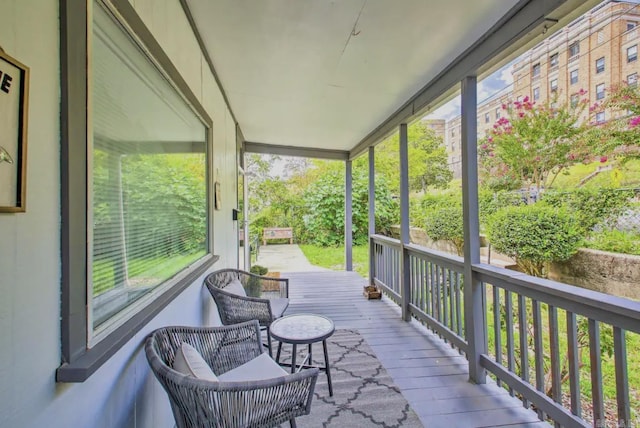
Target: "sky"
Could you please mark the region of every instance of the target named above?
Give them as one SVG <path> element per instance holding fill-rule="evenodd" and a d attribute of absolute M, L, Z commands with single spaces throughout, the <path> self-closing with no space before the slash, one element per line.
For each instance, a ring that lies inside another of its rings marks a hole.
<path fill-rule="evenodd" d="M 516 59 L 496 71 L 478 83 L 477 92 L 478 105 L 490 97 L 509 87 L 513 84 L 512 66 Z M 425 117 L 427 119 L 442 119 L 449 120 L 460 115 L 460 96 L 456 97 Z"/>

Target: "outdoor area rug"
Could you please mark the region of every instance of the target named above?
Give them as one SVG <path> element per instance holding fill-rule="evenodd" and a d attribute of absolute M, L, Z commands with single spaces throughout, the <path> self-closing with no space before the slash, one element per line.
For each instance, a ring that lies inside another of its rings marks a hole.
<path fill-rule="evenodd" d="M 383 427 L 387 428 L 406 427 L 422 427 L 420 420 L 404 398 L 384 368 L 362 336 L 356 330 L 337 330 L 327 341 L 334 397 L 329 396 L 326 374 L 321 370 L 316 386 L 310 415 L 296 418 L 298 428 L 335 427 Z M 314 364 L 325 365 L 321 342 L 313 345 L 313 356 Z M 284 344 L 281 361 L 290 361 L 291 345 Z M 299 345 L 300 354 L 297 358 L 299 362 L 306 355 L 307 347 Z"/>

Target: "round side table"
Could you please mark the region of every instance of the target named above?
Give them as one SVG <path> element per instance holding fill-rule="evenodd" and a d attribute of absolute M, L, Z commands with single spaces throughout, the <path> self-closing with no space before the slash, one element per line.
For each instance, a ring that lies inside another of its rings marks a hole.
<path fill-rule="evenodd" d="M 285 363 L 280 365 L 291 367 L 291 372 L 294 373 L 297 367 L 296 363 L 297 345 L 308 345 L 308 354 L 299 366 L 299 369 L 313 367 L 312 352 L 312 344 L 322 341 L 323 346 L 325 367 L 317 367 L 326 373 L 328 382 L 329 396 L 333 395 L 329 362 L 326 341 L 335 331 L 335 327 L 332 320 L 324 316 L 312 314 L 293 314 L 276 319 L 270 326 L 270 333 L 273 338 L 279 341 L 276 360 L 279 363 L 283 343 L 292 344 L 292 359 L 291 364 Z"/>

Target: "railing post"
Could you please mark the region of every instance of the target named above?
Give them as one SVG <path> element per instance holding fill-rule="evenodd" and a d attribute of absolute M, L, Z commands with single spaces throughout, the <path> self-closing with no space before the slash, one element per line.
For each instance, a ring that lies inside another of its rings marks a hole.
<path fill-rule="evenodd" d="M 369 161 L 368 191 L 369 201 L 368 226 L 369 236 L 369 284 L 374 285 L 375 272 L 374 245 L 371 238 L 375 233 L 375 147 L 371 146 L 368 151 Z"/>
<path fill-rule="evenodd" d="M 407 123 L 402 123 L 399 127 L 400 186 L 400 206 L 401 228 L 401 245 L 402 243 L 400 273 L 402 305 L 402 318 L 405 322 L 410 320 L 409 304 L 411 300 L 410 291 L 410 274 L 409 257 L 404 245 L 410 244 L 409 223 L 409 198 L 408 159 L 408 144 Z"/>
<path fill-rule="evenodd" d="M 352 250 L 353 245 L 352 222 L 352 161 L 348 159 L 345 163 L 345 271 L 353 271 Z"/>
<path fill-rule="evenodd" d="M 465 334 L 468 345 L 467 357 L 469 364 L 469 372 L 470 380 L 476 383 L 486 383 L 486 371 L 481 365 L 480 356 L 487 353 L 487 344 L 484 329 L 485 311 L 483 305 L 483 287 L 481 283 L 473 272 L 472 265 L 480 263 L 478 199 L 477 142 L 477 77 L 469 76 L 462 80 L 461 95 L 462 179 L 464 239 L 464 307 Z"/>

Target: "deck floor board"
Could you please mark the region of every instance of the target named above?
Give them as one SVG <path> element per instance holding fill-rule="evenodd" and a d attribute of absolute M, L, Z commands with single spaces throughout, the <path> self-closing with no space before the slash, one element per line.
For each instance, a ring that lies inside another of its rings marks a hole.
<path fill-rule="evenodd" d="M 290 305 L 285 314 L 304 313 L 314 313 L 327 316 L 333 320 L 337 329 L 355 329 L 363 336 L 425 426 L 430 428 L 479 427 L 501 426 L 541 428 L 549 425 L 538 420 L 535 412 L 523 408 L 522 403 L 492 382 L 482 385 L 469 383 L 466 359 L 455 349 L 432 332 L 415 321 L 408 323 L 401 320 L 399 307 L 389 300 L 366 300 L 362 294 L 362 288 L 367 281 L 354 272 L 301 272 L 281 274 L 290 279 Z"/>

